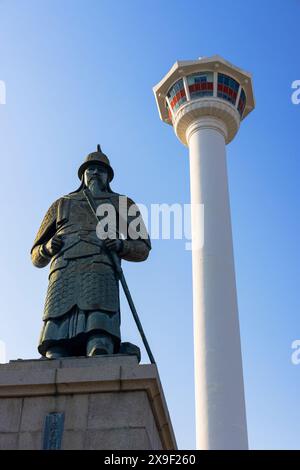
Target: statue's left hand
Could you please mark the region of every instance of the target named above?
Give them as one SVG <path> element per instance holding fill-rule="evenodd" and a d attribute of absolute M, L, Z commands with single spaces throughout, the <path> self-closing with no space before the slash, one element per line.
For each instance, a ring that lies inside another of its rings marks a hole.
<path fill-rule="evenodd" d="M 106 248 L 113 251 L 118 252 L 122 251 L 123 247 L 123 241 L 119 239 L 110 239 L 108 238 L 102 241 L 104 242 Z"/>
<path fill-rule="evenodd" d="M 53 256 L 57 254 L 61 249 L 63 245 L 63 242 L 60 236 L 59 235 L 55 235 L 44 245 L 44 249 L 48 255 L 52 257 Z"/>

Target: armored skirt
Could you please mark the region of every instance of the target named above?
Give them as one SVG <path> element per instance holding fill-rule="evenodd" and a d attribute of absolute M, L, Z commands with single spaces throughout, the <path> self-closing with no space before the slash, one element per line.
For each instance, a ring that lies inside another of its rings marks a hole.
<path fill-rule="evenodd" d="M 101 332 L 109 333 L 113 338 L 115 343 L 115 352 L 117 352 L 120 342 L 120 317 L 118 281 L 113 268 L 108 264 L 100 262 L 99 256 L 89 256 L 85 258 L 70 259 L 64 266 L 61 262 L 57 270 L 52 264 L 52 271 L 49 278 L 49 284 L 46 299 L 43 319 L 44 325 L 42 330 L 38 350 L 44 356 L 47 350 L 55 345 L 63 344 L 65 348 L 71 347 L 72 355 L 86 355 L 85 347 L 89 336 Z"/>
<path fill-rule="evenodd" d="M 114 353 L 118 351 L 120 342 L 120 316 L 119 312 L 112 313 L 97 311 L 84 311 L 78 308 L 78 306 L 74 306 L 71 310 L 63 316 L 56 319 L 52 319 L 45 321 L 41 334 L 38 349 L 43 357 L 49 349 L 56 345 L 63 344 L 64 348 L 72 350 L 72 355 L 86 355 L 86 344 L 89 337 L 99 332 L 109 333 L 113 337 L 115 345 Z"/>

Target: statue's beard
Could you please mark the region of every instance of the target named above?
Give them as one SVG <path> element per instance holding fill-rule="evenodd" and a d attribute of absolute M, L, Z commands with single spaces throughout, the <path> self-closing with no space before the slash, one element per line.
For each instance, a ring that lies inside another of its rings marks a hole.
<path fill-rule="evenodd" d="M 93 177 L 95 178 L 91 178 L 88 182 L 88 187 L 92 193 L 96 195 L 98 193 L 106 190 L 106 186 L 99 178 Z"/>

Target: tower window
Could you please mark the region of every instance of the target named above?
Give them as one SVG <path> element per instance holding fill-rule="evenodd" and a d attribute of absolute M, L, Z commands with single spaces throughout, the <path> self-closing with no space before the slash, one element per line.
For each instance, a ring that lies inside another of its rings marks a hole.
<path fill-rule="evenodd" d="M 220 73 L 218 73 L 218 84 L 217 95 L 218 97 L 228 101 L 235 106 L 238 91 L 239 89 L 239 84 L 237 81 L 230 77 L 224 74 Z"/>
<path fill-rule="evenodd" d="M 238 105 L 238 110 L 240 114 L 241 118 L 243 115 L 246 103 L 246 96 L 243 88 L 241 91 L 239 102 Z"/>
<path fill-rule="evenodd" d="M 171 108 L 175 111 L 185 102 L 186 102 L 186 96 L 183 81 L 184 80 L 180 79 L 171 87 L 167 95 L 170 103 Z"/>
<path fill-rule="evenodd" d="M 213 96 L 213 72 L 204 72 L 200 73 L 194 74 L 187 76 L 187 81 L 189 89 L 191 99 L 196 99 L 202 97 L 209 96 Z"/>

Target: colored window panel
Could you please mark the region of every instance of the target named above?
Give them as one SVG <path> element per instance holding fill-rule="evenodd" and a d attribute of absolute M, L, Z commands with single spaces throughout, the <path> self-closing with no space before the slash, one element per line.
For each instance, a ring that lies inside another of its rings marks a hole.
<path fill-rule="evenodd" d="M 246 104 L 246 96 L 243 88 L 241 91 L 241 92 L 238 105 L 238 110 L 240 114 L 241 118 L 243 115 Z"/>
<path fill-rule="evenodd" d="M 176 111 L 185 101 L 186 103 L 186 96 L 184 88 L 183 80 L 181 79 L 180 79 L 171 87 L 167 95 L 170 102 L 170 103 L 172 110 Z"/>
<path fill-rule="evenodd" d="M 239 83 L 237 81 L 230 77 L 224 74 L 220 73 L 218 73 L 218 79 L 217 96 L 222 99 L 226 100 L 232 104 L 235 105 L 236 101 L 236 99 L 239 87 Z"/>
<path fill-rule="evenodd" d="M 204 72 L 200 73 L 194 74 L 187 76 L 187 81 L 189 89 L 191 99 L 195 99 L 207 96 L 213 96 L 213 72 Z"/>

